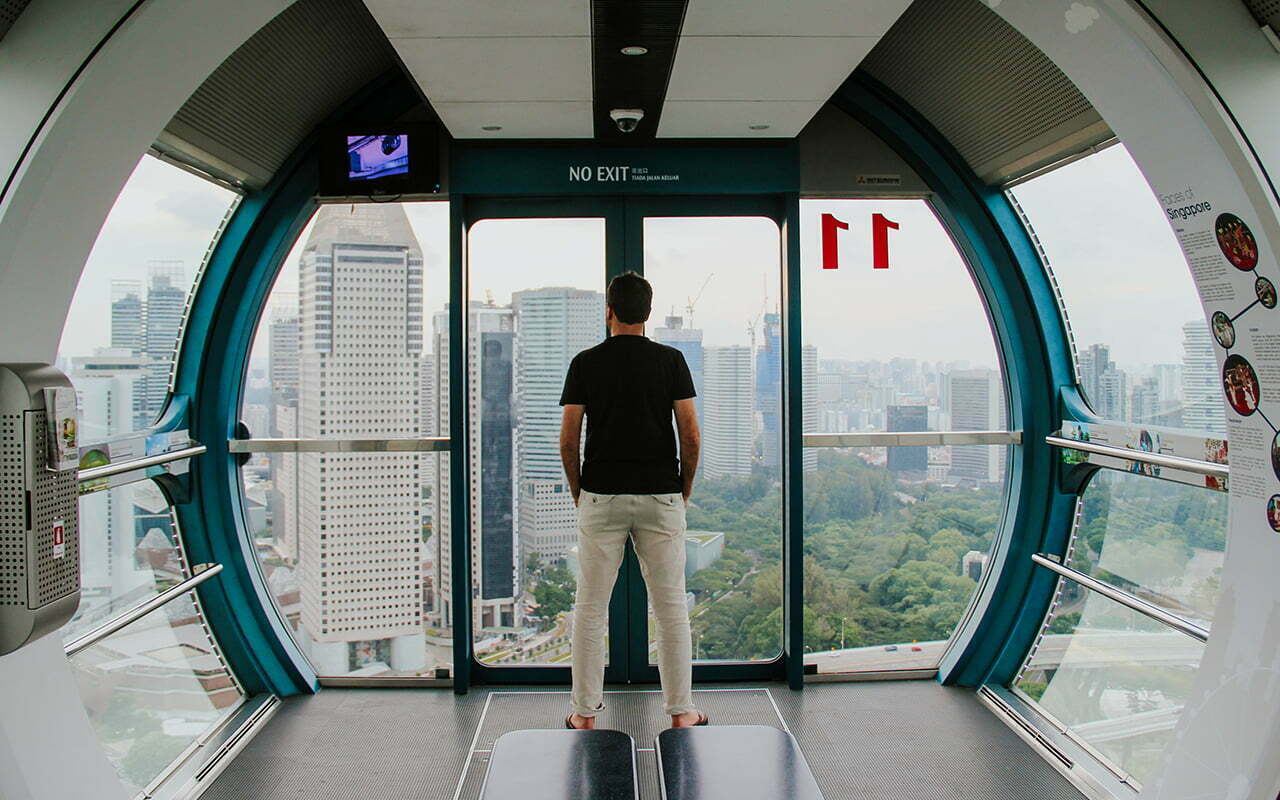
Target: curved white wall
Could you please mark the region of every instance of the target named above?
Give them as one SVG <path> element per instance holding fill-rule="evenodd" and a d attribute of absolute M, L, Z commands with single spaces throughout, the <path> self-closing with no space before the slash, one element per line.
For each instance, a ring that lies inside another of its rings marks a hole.
<path fill-rule="evenodd" d="M 67 312 L 81 272 L 102 223 L 136 163 L 174 113 L 208 75 L 245 40 L 288 5 L 288 0 L 147 0 L 136 9 L 87 64 L 40 130 L 35 129 L 74 73 L 132 3 L 122 0 L 44 0 L 32 4 L 0 44 L 0 175 L 15 178 L 0 204 L 0 361 L 53 361 Z M 89 726 L 72 674 L 57 636 L 50 636 L 0 660 L 0 796 L 7 800 L 122 799 L 126 796 Z M 35 133 L 34 143 L 20 164 L 17 159 Z"/>
<path fill-rule="evenodd" d="M 1267 522 L 1267 499 L 1280 491 L 1280 478 L 1272 469 L 1269 451 L 1274 433 L 1264 414 L 1280 423 L 1280 311 L 1254 306 L 1253 275 L 1230 266 L 1219 251 L 1212 231 L 1218 213 L 1233 212 L 1250 226 L 1260 246 L 1256 274 L 1280 285 L 1280 222 L 1274 197 L 1237 129 L 1186 56 L 1129 0 L 985 0 L 989 5 L 1054 60 L 1090 100 L 1126 145 L 1165 209 L 1204 209 L 1170 218 L 1189 264 L 1171 264 L 1170 269 L 1192 268 L 1207 316 L 1221 309 L 1236 318 L 1239 337 L 1232 352 L 1251 361 L 1262 383 L 1261 412 L 1243 416 L 1227 409 L 1231 468 L 1230 523 L 1221 594 L 1212 631 L 1191 696 L 1179 722 L 1159 776 L 1143 788 L 1142 797 L 1175 800 L 1207 798 L 1274 800 L 1280 785 L 1280 610 L 1276 589 L 1280 566 L 1280 536 Z M 1258 151 L 1280 157 L 1275 114 L 1280 55 L 1263 53 L 1266 42 L 1239 0 L 1157 1 L 1188 39 L 1180 42 L 1192 58 L 1202 58 L 1219 75 L 1226 99 L 1249 107 L 1237 117 L 1249 137 L 1269 146 Z M 1088 236 L 1119 235 L 1123 232 L 1093 231 Z M 1217 348 L 1220 369 L 1227 354 Z"/>

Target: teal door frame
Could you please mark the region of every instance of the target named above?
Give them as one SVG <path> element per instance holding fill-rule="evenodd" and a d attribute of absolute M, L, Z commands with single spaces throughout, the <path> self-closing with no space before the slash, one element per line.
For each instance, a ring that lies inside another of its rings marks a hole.
<path fill-rule="evenodd" d="M 649 217 L 766 217 L 778 225 L 780 261 L 779 297 L 785 297 L 787 244 L 784 240 L 787 204 L 784 195 L 678 196 L 578 196 L 574 197 L 468 196 L 451 196 L 460 239 L 452 250 L 457 254 L 451 304 L 463 308 L 461 287 L 469 282 L 466 239 L 476 222 L 492 219 L 602 218 L 606 224 L 604 285 L 624 271 L 644 272 L 644 218 Z M 656 683 L 659 678 L 657 668 L 648 660 L 648 597 L 633 548 L 629 542 L 610 603 L 609 658 L 604 677 L 609 683 Z M 455 672 L 455 689 L 464 692 L 467 684 L 569 684 L 570 668 L 549 665 L 495 666 L 482 663 L 474 655 L 471 597 L 475 596 L 467 580 L 464 588 L 455 580 L 454 599 L 455 664 L 467 666 Z M 786 648 L 769 661 L 696 664 L 694 670 L 695 681 L 774 680 L 786 675 Z M 465 574 L 469 575 L 470 534 L 469 503 L 456 503 L 453 508 L 467 513 L 464 525 L 455 510 L 452 541 L 455 572 L 466 563 Z M 471 455 L 459 459 L 457 451 L 469 446 L 469 437 L 460 432 L 469 428 L 469 402 L 451 400 L 454 416 L 464 427 L 455 427 L 455 478 L 463 481 L 468 469 L 462 465 Z M 465 362 L 468 315 L 455 314 L 461 327 L 453 344 L 454 364 Z M 451 387 L 464 387 L 469 370 L 460 365 L 454 373 L 463 379 L 451 381 Z M 784 561 L 788 534 L 783 531 Z M 784 467 L 784 486 L 791 472 Z M 463 398 L 470 388 L 461 388 Z"/>

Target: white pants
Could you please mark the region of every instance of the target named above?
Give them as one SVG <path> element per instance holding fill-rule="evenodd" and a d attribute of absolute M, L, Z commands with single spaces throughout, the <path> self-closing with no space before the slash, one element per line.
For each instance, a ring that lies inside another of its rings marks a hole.
<path fill-rule="evenodd" d="M 603 709 L 603 685 L 608 604 L 629 536 L 632 540 L 654 611 L 659 670 L 667 715 L 675 715 L 695 710 L 691 693 L 691 632 L 685 593 L 685 505 L 681 493 L 653 495 L 605 495 L 581 491 L 578 509 L 580 577 L 575 598 L 572 640 L 572 712 L 590 718 Z"/>

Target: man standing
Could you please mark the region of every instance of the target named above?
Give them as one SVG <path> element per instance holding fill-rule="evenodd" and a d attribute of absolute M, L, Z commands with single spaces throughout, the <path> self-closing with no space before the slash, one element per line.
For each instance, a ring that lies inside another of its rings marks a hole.
<path fill-rule="evenodd" d="M 611 280 L 606 293 L 606 322 L 611 337 L 576 356 L 571 363 L 560 402 L 563 408 L 560 448 L 565 473 L 578 508 L 580 573 L 574 610 L 571 712 L 565 726 L 590 730 L 603 707 L 603 682 L 608 604 L 628 537 L 632 539 L 655 614 L 659 669 L 666 709 L 675 727 L 707 724 L 707 716 L 694 708 L 691 690 L 691 638 L 685 591 L 685 512 L 696 472 L 700 443 L 692 377 L 681 352 L 644 337 L 644 324 L 651 312 L 652 287 L 634 271 Z M 585 414 L 587 427 L 584 461 L 579 463 L 581 428 Z M 673 412 L 680 442 L 678 459 L 672 423 Z"/>

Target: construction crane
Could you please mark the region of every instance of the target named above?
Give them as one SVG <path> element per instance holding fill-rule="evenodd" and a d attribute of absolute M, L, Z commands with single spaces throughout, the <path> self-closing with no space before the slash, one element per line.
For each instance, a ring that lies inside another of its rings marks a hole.
<path fill-rule="evenodd" d="M 694 327 L 693 322 L 693 313 L 696 304 L 701 297 L 715 273 L 709 273 L 696 296 L 687 298 L 686 310 L 687 314 L 687 326 L 690 330 Z"/>

